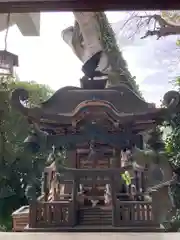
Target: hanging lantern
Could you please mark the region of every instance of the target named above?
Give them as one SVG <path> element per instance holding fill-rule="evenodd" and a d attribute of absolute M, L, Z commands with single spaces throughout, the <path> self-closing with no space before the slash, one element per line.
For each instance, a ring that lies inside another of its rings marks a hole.
<path fill-rule="evenodd" d="M 4 42 L 5 42 L 5 49 L 0 51 L 0 76 L 6 76 L 4 75 L 10 76 L 8 75 L 13 75 L 13 68 L 17 66 L 18 66 L 18 56 L 14 54 L 7 51 L 7 40 L 10 24 L 10 12 L 7 16 L 7 28 L 6 30 Z"/>
<path fill-rule="evenodd" d="M 18 56 L 5 50 L 1 50 L 0 53 L 0 75 L 13 75 L 13 68 L 17 66 L 18 66 Z"/>

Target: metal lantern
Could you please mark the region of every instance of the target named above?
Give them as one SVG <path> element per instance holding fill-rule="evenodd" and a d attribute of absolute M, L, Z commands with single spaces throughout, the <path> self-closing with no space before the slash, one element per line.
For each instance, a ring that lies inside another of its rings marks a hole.
<path fill-rule="evenodd" d="M 5 75 L 10 76 L 8 75 L 13 75 L 13 68 L 16 66 L 18 66 L 18 56 L 14 54 L 7 51 L 7 40 L 9 31 L 10 23 L 10 13 L 8 13 L 7 16 L 7 28 L 6 30 L 4 42 L 5 46 L 4 50 L 1 50 L 0 53 L 0 76 Z"/>
<path fill-rule="evenodd" d="M 0 75 L 13 75 L 13 68 L 16 66 L 18 66 L 18 56 L 9 52 L 5 50 L 1 50 L 0 53 Z"/>

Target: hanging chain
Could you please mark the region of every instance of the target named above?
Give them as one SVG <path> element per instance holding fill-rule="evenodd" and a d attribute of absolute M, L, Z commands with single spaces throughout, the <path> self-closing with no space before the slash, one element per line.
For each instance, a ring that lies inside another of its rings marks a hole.
<path fill-rule="evenodd" d="M 10 24 L 10 13 L 8 13 L 7 18 L 6 27 L 7 25 L 5 36 L 5 41 L 4 39 L 5 43 L 5 50 L 7 50 L 7 41 L 8 35 Z"/>

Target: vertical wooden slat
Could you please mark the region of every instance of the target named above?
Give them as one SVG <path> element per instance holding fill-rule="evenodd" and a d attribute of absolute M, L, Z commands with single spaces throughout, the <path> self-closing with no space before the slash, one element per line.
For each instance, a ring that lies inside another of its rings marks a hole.
<path fill-rule="evenodd" d="M 111 189 L 112 203 L 112 226 L 116 226 L 117 222 L 116 217 L 116 201 L 117 203 L 116 198 L 116 193 L 115 184 L 114 177 L 111 177 Z"/>
<path fill-rule="evenodd" d="M 156 190 L 154 191 L 152 191 L 151 195 L 152 193 L 152 215 L 153 221 L 154 223 L 158 223 L 159 218 L 158 211 L 159 213 L 158 209 L 159 205 L 158 207 L 157 201 L 160 200 L 156 197 L 158 196 L 156 192 Z"/>
<path fill-rule="evenodd" d="M 44 172 L 44 200 L 47 201 L 48 201 L 49 190 L 48 183 L 48 173 L 46 172 Z"/>
<path fill-rule="evenodd" d="M 29 227 L 31 228 L 35 228 L 36 226 L 37 212 L 37 202 L 32 201 L 31 203 L 30 201 L 29 210 Z"/>
<path fill-rule="evenodd" d="M 141 212 L 140 208 L 140 204 L 138 203 L 136 204 L 137 216 L 137 221 L 140 221 L 140 210 Z"/>
<path fill-rule="evenodd" d="M 136 222 L 137 218 L 137 208 L 136 204 L 133 204 L 134 214 L 134 219 Z"/>
<path fill-rule="evenodd" d="M 44 219 L 43 220 L 47 223 L 45 224 L 50 225 L 49 212 L 49 203 L 45 203 L 43 204 L 44 210 Z"/>
<path fill-rule="evenodd" d="M 113 167 L 116 168 L 121 168 L 121 151 L 118 149 L 114 149 L 113 152 L 114 158 L 114 162 Z M 120 192 L 121 186 L 121 182 L 120 175 L 115 175 L 114 178 L 115 187 L 114 190 L 118 193 Z"/>
<path fill-rule="evenodd" d="M 148 204 L 147 207 L 147 219 L 148 221 L 152 221 L 153 220 L 152 217 L 152 208 L 150 204 Z"/>
<path fill-rule="evenodd" d="M 145 175 L 143 170 L 141 173 L 141 184 L 142 192 L 144 195 L 145 189 Z M 142 194 L 141 201 L 144 201 L 144 197 Z"/>
<path fill-rule="evenodd" d="M 126 208 L 126 221 L 129 222 L 130 222 L 130 211 L 131 213 L 130 209 L 130 205 L 126 205 L 125 210 Z"/>
<path fill-rule="evenodd" d="M 54 205 L 50 204 L 49 203 L 48 208 L 49 221 L 52 225 L 53 223 L 53 219 L 54 209 Z"/>
<path fill-rule="evenodd" d="M 55 220 L 55 208 L 54 204 L 52 205 L 51 203 L 49 206 L 49 210 L 50 218 L 49 216 L 51 224 L 54 224 L 55 223 L 54 218 Z"/>
<path fill-rule="evenodd" d="M 139 184 L 139 180 L 138 171 L 135 171 L 135 184 L 137 192 L 139 192 L 140 188 Z M 137 199 L 136 198 L 136 200 L 137 200 Z"/>
<path fill-rule="evenodd" d="M 145 204 L 141 204 L 142 211 L 141 216 L 141 220 L 143 221 L 147 221 L 147 205 Z"/>
<path fill-rule="evenodd" d="M 60 209 L 62 209 L 60 204 L 54 204 L 54 212 L 55 222 L 56 222 L 60 224 L 61 224 L 62 212 L 62 210 Z"/>
<path fill-rule="evenodd" d="M 72 198 L 71 213 L 73 213 L 69 216 L 69 220 L 71 223 L 73 227 L 76 223 L 77 221 L 77 215 L 76 217 L 77 213 L 76 209 L 77 207 L 77 203 L 76 201 L 78 200 L 76 198 L 78 189 L 79 182 L 78 184 L 78 179 L 74 178 L 73 185 Z"/>
<path fill-rule="evenodd" d="M 146 221 L 150 221 L 151 220 L 150 217 L 150 213 L 149 215 L 150 211 L 149 213 L 150 207 L 149 209 L 149 204 L 147 204 L 146 207 Z"/>
<path fill-rule="evenodd" d="M 47 224 L 46 225 L 48 224 L 47 209 L 47 203 L 44 202 L 41 206 L 39 203 L 39 207 L 41 207 L 42 213 L 42 221 Z"/>
<path fill-rule="evenodd" d="M 127 220 L 127 209 L 125 204 L 123 204 L 122 213 L 122 219 L 125 223 Z"/>
<path fill-rule="evenodd" d="M 133 221 L 135 220 L 135 210 L 134 206 L 136 205 L 132 204 L 130 206 L 131 211 L 130 216 L 130 220 Z"/>
<path fill-rule="evenodd" d="M 120 205 L 118 200 L 116 198 L 116 226 L 120 226 Z"/>

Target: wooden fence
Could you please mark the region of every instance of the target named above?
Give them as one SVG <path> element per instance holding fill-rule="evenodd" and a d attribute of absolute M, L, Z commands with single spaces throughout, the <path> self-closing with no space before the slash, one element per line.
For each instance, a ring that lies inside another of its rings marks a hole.
<path fill-rule="evenodd" d="M 73 221 L 74 212 L 73 214 L 73 207 L 72 202 L 64 201 L 60 201 L 56 202 L 35 202 L 30 205 L 30 209 L 29 226 L 31 228 L 47 228 L 56 227 L 73 226 L 74 222 Z"/>
<path fill-rule="evenodd" d="M 56 202 L 35 202 L 30 205 L 29 228 L 42 228 L 65 227 L 73 227 L 77 222 L 77 218 L 76 220 L 77 214 L 77 209 L 73 202 L 74 201 L 65 201 L 61 200 Z M 125 226 L 135 226 L 139 227 L 146 226 L 157 226 L 157 225 L 153 217 L 152 208 L 152 203 L 148 202 L 132 201 L 121 201 L 117 200 L 115 210 L 113 214 L 113 220 L 112 224 L 118 227 Z"/>
<path fill-rule="evenodd" d="M 116 225 L 121 226 L 127 225 L 128 226 L 138 226 L 136 225 L 143 226 L 143 225 L 146 226 L 156 225 L 153 217 L 152 210 L 152 203 L 148 202 L 133 201 L 127 202 L 128 201 L 121 202 L 123 201 L 117 201 L 116 210 Z"/>

